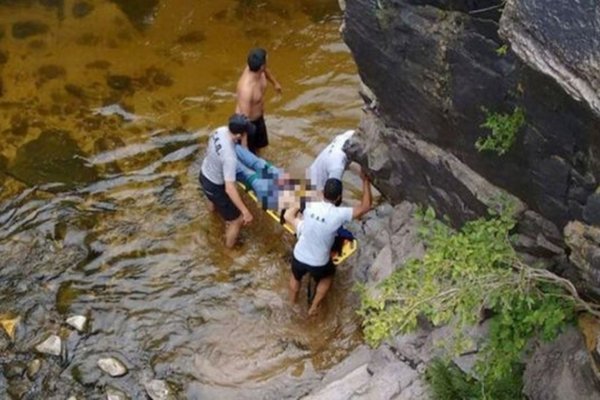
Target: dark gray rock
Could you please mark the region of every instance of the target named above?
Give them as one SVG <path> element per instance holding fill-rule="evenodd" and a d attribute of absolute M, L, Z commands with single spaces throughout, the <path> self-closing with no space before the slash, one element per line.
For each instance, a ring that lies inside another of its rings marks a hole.
<path fill-rule="evenodd" d="M 578 221 L 572 221 L 564 229 L 566 243 L 571 250 L 569 259 L 578 270 L 579 274 L 585 280 L 586 286 L 590 287 L 598 295 L 600 295 L 600 227 L 589 226 Z"/>
<path fill-rule="evenodd" d="M 575 328 L 571 327 L 554 341 L 549 343 L 544 343 L 537 347 L 532 357 L 528 360 L 524 375 L 524 393 L 530 400 L 595 400 L 600 399 L 600 385 L 593 372 L 592 361 L 581 334 Z"/>
<path fill-rule="evenodd" d="M 584 221 L 588 223 L 593 225 L 600 226 L 600 193 L 596 192 L 590 196 L 587 200 L 587 202 L 583 211 L 583 217 Z"/>
<path fill-rule="evenodd" d="M 366 111 L 361 122 L 361 129 L 353 136 L 351 146 L 346 150 L 350 157 L 369 169 L 374 178 L 374 183 L 394 204 L 405 200 L 432 205 L 439 215 L 446 215 L 456 227 L 467 221 L 486 214 L 489 207 L 497 207 L 497 200 L 503 197 L 510 199 L 515 204 L 518 214 L 525 209 L 525 205 L 517 198 L 509 195 L 483 178 L 453 155 L 436 146 L 421 139 L 409 132 L 387 126 L 371 111 Z"/>
<path fill-rule="evenodd" d="M 521 0 L 507 2 L 501 19 L 501 32 L 510 42 L 513 51 L 530 66 L 550 76 L 561 85 L 564 90 L 576 99 L 584 100 L 600 116 L 600 66 L 598 62 L 600 55 L 600 37 L 598 33 L 600 18 L 600 4 L 593 0 L 587 0 L 565 3 L 557 3 L 550 0 Z"/>
<path fill-rule="evenodd" d="M 499 8 L 482 14 L 476 10 L 503 3 L 499 1 L 433 0 L 396 0 L 382 1 L 358 0 L 346 4 L 344 38 L 356 61 L 361 79 L 370 90 L 363 91 L 369 111 L 382 119 L 382 127 L 367 138 L 373 143 L 363 159 L 370 167 L 380 191 L 395 204 L 402 199 L 433 205 L 440 214 L 452 214 L 451 219 L 462 217 L 460 221 L 485 213 L 485 207 L 478 206 L 460 179 L 447 176 L 445 164 L 436 164 L 422 152 L 414 152 L 413 148 L 424 148 L 417 140 L 435 144 L 440 151 L 449 153 L 493 184 L 517 196 L 532 209 L 561 228 L 571 219 L 580 218 L 586 198 L 594 191 L 583 179 L 599 180 L 600 166 L 593 156 L 600 153 L 600 118 L 586 105 L 571 97 L 553 77 L 544 74 L 519 58 L 510 50 L 504 55 L 497 50 L 505 44 L 498 34 Z M 566 24 L 578 29 L 572 39 L 570 29 L 561 29 L 561 16 L 548 0 L 509 1 L 510 7 L 529 7 L 540 14 L 532 25 L 543 24 L 536 34 L 546 31 L 548 48 L 554 37 L 562 37 L 560 48 L 566 51 L 570 42 L 582 34 L 590 36 L 579 45 L 588 48 L 597 42 L 597 5 L 591 0 L 582 1 L 567 14 Z M 482 107 L 494 112 L 511 113 L 517 105 L 524 110 L 526 122 L 509 151 L 501 157 L 489 152 L 480 153 L 474 148 L 475 141 L 490 132 L 480 126 L 486 117 Z M 575 50 L 574 60 L 589 54 L 588 69 L 592 73 L 598 65 L 598 50 L 586 53 Z M 413 137 L 398 133 L 394 128 L 414 132 Z M 558 10 L 569 7 L 563 4 Z"/>

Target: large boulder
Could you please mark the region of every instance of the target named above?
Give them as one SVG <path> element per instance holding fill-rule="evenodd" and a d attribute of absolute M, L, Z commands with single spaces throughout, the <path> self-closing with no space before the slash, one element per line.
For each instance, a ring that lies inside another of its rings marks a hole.
<path fill-rule="evenodd" d="M 592 361 L 581 334 L 574 328 L 570 328 L 554 341 L 540 345 L 528 361 L 524 375 L 524 393 L 530 400 L 600 400 L 600 386 L 592 368 Z"/>
<path fill-rule="evenodd" d="M 570 2 L 558 2 L 550 0 L 508 0 L 504 9 L 501 21 L 501 34 L 510 41 L 513 51 L 531 67 L 550 76 L 573 98 L 587 102 L 596 114 L 600 116 L 600 4 L 595 0 L 585 0 Z"/>
<path fill-rule="evenodd" d="M 452 155 L 491 183 L 517 196 L 533 210 L 561 227 L 573 219 L 580 219 L 589 196 L 595 191 L 600 175 L 600 164 L 594 156 L 600 149 L 600 119 L 587 102 L 580 102 L 557 81 L 540 68 L 532 68 L 531 60 L 521 60 L 499 34 L 499 20 L 503 2 L 493 0 L 391 0 L 385 1 L 357 0 L 346 4 L 344 37 L 356 61 L 361 79 L 372 94 L 367 103 L 386 127 L 412 132 L 413 136 L 381 133 L 378 147 L 372 149 L 372 156 L 380 152 L 390 154 L 393 165 L 395 153 L 406 159 L 414 152 L 410 147 L 423 140 Z M 455 213 L 464 205 L 474 204 L 470 192 L 461 190 L 465 183 L 438 175 L 427 190 L 421 185 L 410 187 L 413 180 L 422 181 L 423 170 L 440 168 L 419 157 L 406 160 L 403 169 L 386 168 L 385 162 L 374 168 L 376 176 L 388 183 L 379 187 L 386 196 L 396 202 L 410 192 L 413 200 L 435 205 L 455 203 L 451 212 Z M 474 143 L 491 132 L 480 125 L 486 120 L 486 112 L 512 113 L 517 106 L 524 111 L 525 121 L 509 151 L 502 156 L 489 152 L 478 152 Z M 570 30 L 553 29 L 563 21 L 550 0 L 520 0 L 507 6 L 507 11 L 522 4 L 521 8 L 535 3 L 537 31 L 548 35 L 546 42 L 570 35 Z M 588 1 L 580 1 L 574 18 L 570 13 L 567 21 L 578 25 L 576 34 L 591 37 L 582 46 L 594 46 L 598 39 L 597 8 Z M 563 59 L 570 60 L 587 54 L 589 58 L 584 68 L 593 73 L 600 53 L 592 51 Z M 508 16 L 503 22 L 503 34 L 512 42 L 509 24 Z M 453 192 L 459 196 L 440 203 L 438 199 Z M 569 48 L 566 40 L 558 40 L 564 54 Z M 480 214 L 485 210 L 480 207 L 463 214 Z M 555 16 L 559 22 L 549 24 Z M 527 27 L 527 20 L 519 20 Z"/>

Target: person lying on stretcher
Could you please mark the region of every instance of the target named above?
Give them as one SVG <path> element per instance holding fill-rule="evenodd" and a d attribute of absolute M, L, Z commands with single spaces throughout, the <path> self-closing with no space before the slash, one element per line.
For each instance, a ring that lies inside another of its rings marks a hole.
<path fill-rule="evenodd" d="M 297 179 L 291 179 L 287 173 L 275 167 L 267 161 L 257 156 L 241 145 L 236 145 L 235 149 L 238 161 L 236 169 L 236 179 L 249 189 L 253 190 L 263 209 L 276 211 L 280 213 L 280 224 L 285 222 L 283 216 L 286 209 L 296 209 L 302 212 L 307 202 L 317 201 L 318 197 L 317 193 L 308 182 L 303 183 Z M 344 241 L 354 239 L 353 233 L 340 226 L 331 249 L 332 253 L 340 255 Z"/>
<path fill-rule="evenodd" d="M 266 210 L 281 211 L 291 207 L 298 207 L 303 208 L 304 204 L 316 195 L 309 185 L 303 184 L 300 180 L 291 178 L 287 173 L 254 154 L 246 148 L 240 145 L 236 145 L 235 149 L 238 161 L 236 169 L 236 180 L 242 183 L 249 189 L 253 190 L 263 209 Z"/>

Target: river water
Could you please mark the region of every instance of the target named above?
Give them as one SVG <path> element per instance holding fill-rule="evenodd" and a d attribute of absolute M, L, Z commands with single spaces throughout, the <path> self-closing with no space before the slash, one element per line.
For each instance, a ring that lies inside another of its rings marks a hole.
<path fill-rule="evenodd" d="M 17 320 L 13 339 L 0 330 L 0 398 L 104 398 L 108 387 L 120 389 L 134 399 L 144 398 L 143 383 L 152 378 L 166 379 L 182 398 L 295 398 L 307 391 L 319 376 L 361 342 L 349 266 L 339 269 L 334 287 L 318 317 L 307 320 L 305 303 L 293 308 L 287 302 L 289 255 L 294 240 L 253 205 L 254 223 L 241 234 L 241 245 L 229 252 L 222 245 L 223 221 L 208 212 L 197 184 L 198 163 L 211 130 L 225 123 L 234 108 L 234 89 L 249 49 L 260 45 L 269 51 L 269 66 L 285 90 L 279 97 L 269 88 L 266 105 L 271 144 L 263 155 L 298 176 L 333 135 L 358 124 L 361 102 L 357 94 L 358 79 L 352 57 L 339 36 L 341 16 L 336 0 L 123 0 L 119 1 L 43 0 L 0 0 L 0 320 Z M 32 348 L 50 333 L 59 334 L 66 344 L 62 357 L 40 356 Z M 123 378 L 110 378 L 96 367 L 98 358 L 115 356 L 130 369 Z M 83 314 L 91 319 L 86 333 L 79 335 L 63 323 L 67 316 Z M 22 369 L 36 357 L 43 359 L 41 371 L 29 378 Z M 349 177 L 347 186 L 355 193 L 356 177 Z"/>

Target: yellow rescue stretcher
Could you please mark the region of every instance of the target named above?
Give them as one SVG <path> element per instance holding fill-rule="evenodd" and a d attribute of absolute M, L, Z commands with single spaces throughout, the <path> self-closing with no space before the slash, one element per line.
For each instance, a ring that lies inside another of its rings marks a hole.
<path fill-rule="evenodd" d="M 356 238 L 350 239 L 342 239 L 343 241 L 340 253 L 336 253 L 332 255 L 332 260 L 335 265 L 338 265 L 345 261 L 350 256 L 355 253 L 358 247 L 358 242 Z M 282 222 L 279 214 L 275 211 L 267 208 L 265 211 L 271 218 L 284 227 L 284 229 L 295 236 L 295 231 L 293 226 L 286 222 Z M 238 185 L 248 194 L 250 198 L 254 200 L 259 206 L 262 209 L 260 200 L 258 199 L 253 190 L 241 182 L 237 181 Z"/>

